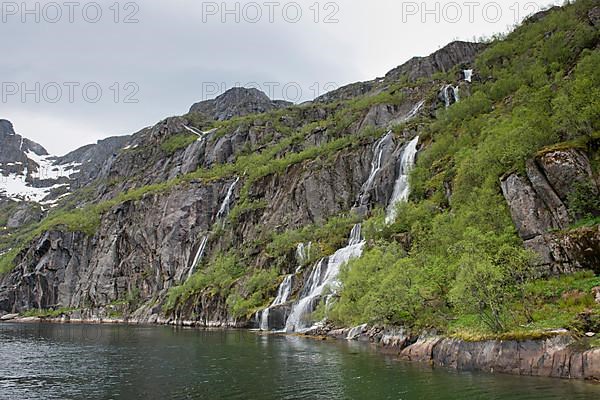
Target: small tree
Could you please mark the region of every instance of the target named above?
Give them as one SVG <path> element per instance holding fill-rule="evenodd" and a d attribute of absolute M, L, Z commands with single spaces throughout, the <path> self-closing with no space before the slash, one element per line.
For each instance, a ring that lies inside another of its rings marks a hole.
<path fill-rule="evenodd" d="M 569 210 L 574 219 L 591 218 L 600 216 L 600 197 L 596 185 L 590 180 L 586 181 L 574 183 L 574 189 L 568 196 L 568 200 Z"/>

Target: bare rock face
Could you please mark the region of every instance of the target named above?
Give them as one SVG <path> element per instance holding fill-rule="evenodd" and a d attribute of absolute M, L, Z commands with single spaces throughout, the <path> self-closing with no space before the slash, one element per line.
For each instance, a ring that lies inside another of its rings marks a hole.
<path fill-rule="evenodd" d="M 541 264 L 546 266 L 548 274 L 568 273 L 580 269 L 590 269 L 598 271 L 600 256 L 600 233 L 597 227 L 568 230 L 569 225 L 573 222 L 568 210 L 568 197 L 578 183 L 594 182 L 590 162 L 585 153 L 577 149 L 567 149 L 547 152 L 533 160 L 528 161 L 526 167 L 526 178 L 514 173 L 504 178 L 501 182 L 502 191 L 508 203 L 512 218 L 519 234 L 525 243 L 525 247 L 539 254 Z"/>
<path fill-rule="evenodd" d="M 17 228 L 32 223 L 37 222 L 41 220 L 43 216 L 41 209 L 37 205 L 25 203 L 20 203 L 16 208 L 12 214 L 7 221 L 6 227 L 10 229 Z"/>
<path fill-rule="evenodd" d="M 216 120 L 227 120 L 236 117 L 251 114 L 262 113 L 276 109 L 288 107 L 293 103 L 271 100 L 266 94 L 257 89 L 251 88 L 232 88 L 216 98 L 217 99 L 203 101 L 195 104 L 191 107 L 190 112 L 204 114 Z"/>
<path fill-rule="evenodd" d="M 563 202 L 567 202 L 568 196 L 573 191 L 576 184 L 586 182 L 592 180 L 592 173 L 589 159 L 583 152 L 577 149 L 571 149 L 567 150 L 554 151 L 543 154 L 536 160 L 542 169 L 550 184 L 558 196 Z"/>
<path fill-rule="evenodd" d="M 550 210 L 537 194 L 529 180 L 516 174 L 512 174 L 501 182 L 501 187 L 504 195 L 509 205 L 512 217 L 518 232 L 523 240 L 529 240 L 545 233 L 551 229 L 558 228 L 558 225 L 552 216 Z"/>
<path fill-rule="evenodd" d="M 99 177 L 107 167 L 117 156 L 119 152 L 129 144 L 132 136 L 118 136 L 100 140 L 95 144 L 87 145 L 56 159 L 55 163 L 59 165 L 72 164 L 77 165 L 78 172 L 71 176 L 71 187 L 74 188 L 84 187 Z"/>
<path fill-rule="evenodd" d="M 27 155 L 28 151 L 40 156 L 45 156 L 49 153 L 40 145 L 15 133 L 12 123 L 6 120 L 0 119 L 0 175 L 7 175 L 10 173 L 22 175 L 30 169 L 36 170 L 37 166 Z"/>
<path fill-rule="evenodd" d="M 82 310 L 81 318 L 95 319 L 107 312 L 107 305 L 129 299 L 133 310 L 124 317 L 131 321 L 157 321 L 163 317 L 161 306 L 170 288 L 182 284 L 190 274 L 203 237 L 210 237 L 219 210 L 233 182 L 229 179 L 210 183 L 193 181 L 167 192 L 147 195 L 138 201 L 120 204 L 104 215 L 95 235 L 88 237 L 81 233 L 49 232 L 34 241 L 18 258 L 15 270 L 0 279 L 0 308 L 6 312 L 19 312 L 34 308 L 68 307 Z M 206 256 L 223 251 L 238 242 L 252 242 L 263 227 L 292 228 L 323 221 L 353 206 L 370 171 L 373 157 L 372 143 L 354 148 L 339 152 L 327 163 L 311 160 L 291 166 L 284 173 L 269 175 L 253 184 L 249 195 L 251 199 L 264 202 L 267 207 L 240 216 L 236 224 L 228 227 L 229 234 L 208 242 Z M 225 300 L 214 296 L 200 295 L 169 317 L 170 321 L 192 323 L 210 326 L 243 326 L 247 321 L 231 320 Z M 186 154 L 199 146 L 194 158 L 197 166 L 204 162 L 204 149 L 215 149 L 214 144 L 195 143 L 168 158 L 143 166 L 164 171 L 186 159 Z M 390 173 L 380 176 L 382 188 L 389 188 L 389 194 L 381 190 L 379 203 L 385 206 L 393 189 L 395 162 L 392 156 L 404 143 L 391 141 L 390 146 Z M 144 133 L 144 138 L 133 139 L 141 145 L 164 133 L 179 131 L 181 122 L 171 122 Z M 281 307 L 272 314 L 273 326 L 279 326 L 285 321 L 286 307 Z M 135 171 L 131 152 L 112 165 L 111 172 L 120 163 Z M 243 183 L 243 179 L 232 191 L 231 201 L 233 206 L 238 200 Z M 229 139 L 233 143 L 238 143 L 234 133 Z"/>

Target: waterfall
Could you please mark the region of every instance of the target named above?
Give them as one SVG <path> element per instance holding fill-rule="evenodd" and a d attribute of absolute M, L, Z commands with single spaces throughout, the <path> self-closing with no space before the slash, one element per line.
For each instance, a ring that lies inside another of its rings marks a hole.
<path fill-rule="evenodd" d="M 235 187 L 241 178 L 237 177 L 235 181 L 231 184 L 228 190 L 225 198 L 221 205 L 216 217 L 217 220 L 221 220 L 225 217 L 226 217 L 230 210 L 231 197 L 232 197 Z"/>
<path fill-rule="evenodd" d="M 193 274 L 195 270 L 205 251 L 208 240 L 208 235 L 205 235 L 201 240 L 200 244 L 197 251 L 192 264 L 189 270 L 187 278 L 189 279 Z"/>
<path fill-rule="evenodd" d="M 371 167 L 370 174 L 367 180 L 363 185 L 362 192 L 366 192 L 371 189 L 375 178 L 377 174 L 380 170 L 382 165 L 382 160 L 384 148 L 384 142 L 391 133 L 391 130 L 387 134 L 377 141 L 374 150 L 374 156 L 371 163 Z"/>
<path fill-rule="evenodd" d="M 417 148 L 419 137 L 417 136 L 410 142 L 406 146 L 402 151 L 400 163 L 400 170 L 394 186 L 394 190 L 386 211 L 386 223 L 391 223 L 395 220 L 397 211 L 396 207 L 399 202 L 407 201 L 410 192 L 409 181 L 409 173 L 414 165 L 417 152 Z"/>
<path fill-rule="evenodd" d="M 321 259 L 313 268 L 303 288 L 300 293 L 298 300 L 293 306 L 290 314 L 286 322 L 285 332 L 300 332 L 308 330 L 313 326 L 309 318 L 315 307 L 318 301 L 322 296 L 324 291 L 328 288 L 335 291 L 339 284 L 338 277 L 341 266 L 352 259 L 360 257 L 365 243 L 362 239 L 361 229 L 361 225 L 357 224 L 353 228 L 350 234 L 349 242 L 347 246 L 337 251 L 332 256 Z"/>
<path fill-rule="evenodd" d="M 459 87 L 457 86 L 447 85 L 442 88 L 442 97 L 444 101 L 446 109 L 447 108 L 454 103 L 459 101 L 460 100 L 459 93 Z"/>
<path fill-rule="evenodd" d="M 402 120 L 402 122 L 406 122 L 414 118 L 418 113 L 421 109 L 425 103 L 425 100 L 423 100 L 416 104 L 411 110 Z"/>
<path fill-rule="evenodd" d="M 468 70 L 463 70 L 464 77 L 465 81 L 469 82 L 470 84 L 472 81 L 473 73 L 473 69 L 466 69 Z"/>
<path fill-rule="evenodd" d="M 311 251 L 312 247 L 312 242 L 308 242 L 307 244 L 303 243 L 299 243 L 297 246 L 296 253 L 296 258 L 298 265 L 296 272 L 296 273 L 300 271 L 300 270 L 310 258 Z"/>
<path fill-rule="evenodd" d="M 373 158 L 371 162 L 371 169 L 367 181 L 363 185 L 360 192 L 357 203 L 357 207 L 368 204 L 368 197 L 373 187 L 374 181 L 382 166 L 383 160 L 383 156 L 386 146 L 393 136 L 391 129 L 390 131 L 376 142 L 373 151 Z"/>
<path fill-rule="evenodd" d="M 295 276 L 291 274 L 286 276 L 281 284 L 278 289 L 277 295 L 275 299 L 269 307 L 257 313 L 257 319 L 259 323 L 260 330 L 267 331 L 269 330 L 269 322 L 268 320 L 271 307 L 272 308 L 283 304 L 288 301 L 290 295 L 292 290 L 293 284 L 293 276 Z"/>
<path fill-rule="evenodd" d="M 198 141 L 202 140 L 204 136 L 203 132 L 201 132 L 198 130 L 192 127 L 185 125 L 182 126 L 188 131 L 198 136 Z"/>

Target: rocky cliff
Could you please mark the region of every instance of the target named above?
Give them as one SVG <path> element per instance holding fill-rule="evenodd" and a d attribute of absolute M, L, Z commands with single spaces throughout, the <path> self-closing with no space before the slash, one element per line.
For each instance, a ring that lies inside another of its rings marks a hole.
<path fill-rule="evenodd" d="M 569 228 L 580 216 L 575 208 L 578 196 L 598 198 L 600 191 L 597 185 L 597 178 L 592 173 L 592 168 L 585 150 L 574 148 L 561 150 L 550 150 L 527 162 L 525 175 L 514 173 L 503 178 L 501 184 L 503 193 L 508 203 L 515 226 L 526 247 L 539 255 L 541 264 L 552 274 L 568 273 L 588 268 L 600 273 L 600 230 L 596 227 Z M 586 188 L 586 193 L 578 193 L 579 188 Z"/>
<path fill-rule="evenodd" d="M 190 112 L 202 114 L 216 120 L 228 120 L 234 117 L 244 116 L 250 114 L 262 113 L 291 106 L 293 103 L 277 100 L 272 100 L 264 93 L 257 89 L 238 88 L 230 89 L 214 99 L 203 101 L 195 104 L 190 108 Z"/>
<path fill-rule="evenodd" d="M 465 306 L 450 287 L 475 275 L 475 284 L 461 291 L 472 293 L 488 282 L 497 295 L 516 274 L 501 267 L 510 262 L 523 265 L 521 241 L 538 255 L 539 279 L 587 269 L 598 272 L 599 233 L 597 221 L 598 175 L 597 140 L 590 121 L 569 120 L 575 113 L 559 116 L 540 114 L 556 103 L 565 109 L 573 100 L 564 94 L 581 87 L 574 65 L 593 56 L 597 41 L 587 14 L 577 13 L 577 27 L 555 36 L 569 41 L 578 31 L 585 34 L 568 57 L 548 50 L 519 49 L 521 38 L 492 46 L 457 41 L 428 57 L 413 59 L 377 80 L 351 85 L 308 103 L 294 106 L 273 100 L 256 90 L 234 89 L 213 100 L 195 104 L 187 115 L 167 118 L 128 137 L 108 139 L 61 157 L 50 157 L 28 142 L 22 163 L 34 161 L 32 152 L 50 167 L 69 165 L 70 172 L 55 182 L 65 190 L 44 207 L 17 197 L 1 199 L 0 213 L 0 313 L 59 313 L 74 319 L 244 327 L 257 326 L 269 305 L 276 303 L 266 319 L 266 329 L 283 329 L 292 308 L 305 298 L 308 315 L 324 300 L 325 308 L 344 297 L 334 289 L 340 269 L 356 248 L 383 249 L 369 274 L 384 272 L 389 247 L 403 264 L 391 264 L 392 273 L 413 272 L 415 276 L 392 275 L 381 279 L 391 293 L 378 292 L 371 312 L 386 308 L 387 295 L 408 295 L 390 298 L 402 305 L 413 301 L 434 317 L 425 324 L 440 323 L 446 328 L 455 320 L 451 307 L 466 309 L 468 321 L 497 300 L 494 295 Z M 440 364 L 487 370 L 490 365 L 504 365 L 509 361 L 495 354 L 506 350 L 512 359 L 526 353 L 497 341 L 472 345 L 439 339 L 413 351 Z M 550 365 L 542 342 L 525 346 L 536 354 L 520 364 L 505 365 L 505 371 L 565 368 L 566 361 Z M 1 123 L 12 162 L 22 157 L 11 125 Z M 396 307 L 381 313 L 381 318 L 404 322 L 420 313 Z M 521 56 L 532 64 L 516 86 L 510 59 Z M 589 306 L 589 293 L 565 292 L 554 296 Z M 564 351 L 551 343 L 552 352 L 576 361 L 597 353 Z M 558 133 L 539 132 L 538 124 L 557 119 Z M 563 78 L 555 70 L 538 72 L 541 64 L 555 67 L 552 57 L 567 70 Z M 566 375 L 596 377 L 588 366 L 577 372 L 572 367 Z M 397 201 L 413 200 L 395 222 Z M 568 102 L 550 96 L 559 85 Z M 542 87 L 552 75 L 561 77 L 552 87 Z M 360 221 L 366 221 L 367 241 L 360 233 Z M 398 339 L 405 348 L 417 338 Z M 277 303 L 280 288 L 288 290 L 284 299 Z M 498 253 L 483 252 L 500 242 Z M 526 37 L 546 37 L 537 29 Z M 532 98 L 536 107 L 517 103 Z M 529 128 L 535 140 L 522 139 Z M 576 107 L 585 108 L 589 102 L 584 98 Z M 321 292 L 312 297 L 304 296 L 314 289 Z M 582 132 L 565 132 L 565 125 Z M 484 270 L 467 270 L 472 264 Z M 530 118 L 522 127 L 516 122 Z"/>

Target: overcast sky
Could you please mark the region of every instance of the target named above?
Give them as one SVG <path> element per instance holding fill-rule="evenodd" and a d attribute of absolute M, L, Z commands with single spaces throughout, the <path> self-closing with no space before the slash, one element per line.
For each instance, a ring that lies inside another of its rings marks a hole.
<path fill-rule="evenodd" d="M 232 86 L 257 86 L 273 97 L 296 101 L 309 100 L 333 87 L 377 77 L 414 56 L 425 56 L 455 39 L 469 40 L 507 30 L 526 15 L 549 5 L 551 1 L 434 1 L 368 0 L 307 1 L 205 2 L 197 0 L 163 0 L 76 2 L 66 4 L 60 0 L 56 3 L 28 1 L 25 9 L 20 2 L 0 2 L 1 83 L 0 118 L 12 120 L 17 132 L 42 144 L 53 154 L 61 154 L 104 137 L 133 133 L 168 116 L 184 114 L 194 102 L 210 98 Z"/>

